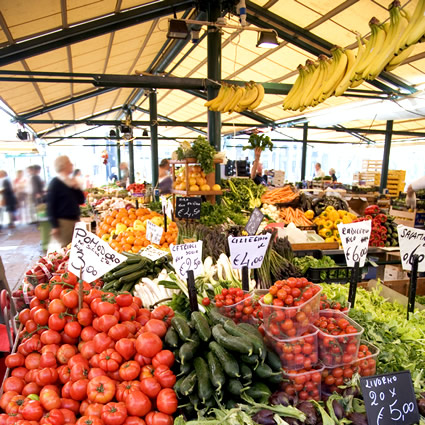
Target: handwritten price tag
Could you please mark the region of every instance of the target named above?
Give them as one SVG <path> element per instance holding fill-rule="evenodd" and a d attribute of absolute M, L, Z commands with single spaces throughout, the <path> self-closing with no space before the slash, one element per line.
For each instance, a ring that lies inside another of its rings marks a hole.
<path fill-rule="evenodd" d="M 340 236 L 346 259 L 347 267 L 354 267 L 356 262 L 359 262 L 359 266 L 363 268 L 368 252 L 368 247 L 371 231 L 371 220 L 346 224 L 338 224 L 337 226 Z"/>
<path fill-rule="evenodd" d="M 197 242 L 175 245 L 171 244 L 170 248 L 173 259 L 173 264 L 174 268 L 179 276 L 180 277 L 185 280 L 187 279 L 187 271 L 191 269 L 194 273 L 194 277 L 195 277 L 203 273 L 202 254 L 202 240 Z"/>
<path fill-rule="evenodd" d="M 201 207 L 202 201 L 201 197 L 176 197 L 176 217 L 179 219 L 192 219 L 199 220 L 201 216 Z"/>
<path fill-rule="evenodd" d="M 402 265 L 403 269 L 410 271 L 413 263 L 413 259 L 414 255 L 418 255 L 418 272 L 425 272 L 425 231 L 401 225 L 397 226 L 398 232 L 398 237 L 400 249 Z"/>
<path fill-rule="evenodd" d="M 360 384 L 364 401 L 369 425 L 410 425 L 415 423 L 419 423 L 419 414 L 412 382 L 410 371 L 397 372 L 360 378 Z"/>
<path fill-rule="evenodd" d="M 75 274 L 76 276 L 80 277 L 80 271 L 82 268 L 82 279 L 88 283 L 92 282 L 125 261 L 127 258 L 113 250 L 108 243 L 102 240 L 94 234 L 87 231 L 84 223 L 77 223 L 74 229 L 69 261 L 68 270 Z"/>
<path fill-rule="evenodd" d="M 167 255 L 167 252 L 162 250 L 158 249 L 152 245 L 148 245 L 144 250 L 140 252 L 140 255 L 149 259 L 153 261 L 155 261 L 162 257 Z"/>
<path fill-rule="evenodd" d="M 162 210 L 170 219 L 171 220 L 173 219 L 172 214 L 173 210 L 174 212 L 173 204 L 170 198 L 168 198 L 162 195 L 163 196 L 160 196 L 162 208 Z"/>
<path fill-rule="evenodd" d="M 235 269 L 240 269 L 246 265 L 249 269 L 260 268 L 262 264 L 266 251 L 270 241 L 271 234 L 269 233 L 265 235 L 235 237 L 229 235 L 228 241 L 230 250 L 232 267 Z"/>
<path fill-rule="evenodd" d="M 155 225 L 154 223 L 149 220 L 147 220 L 146 225 L 146 239 L 155 244 L 160 244 L 161 239 L 163 232 L 164 229 L 160 226 Z"/>

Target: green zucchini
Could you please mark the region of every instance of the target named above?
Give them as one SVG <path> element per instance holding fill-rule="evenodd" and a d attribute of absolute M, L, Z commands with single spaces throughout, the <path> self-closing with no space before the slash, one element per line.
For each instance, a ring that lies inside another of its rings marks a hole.
<path fill-rule="evenodd" d="M 190 374 L 186 376 L 180 385 L 180 393 L 185 396 L 187 396 L 192 393 L 194 391 L 197 380 L 197 376 L 195 370 L 193 370 Z"/>
<path fill-rule="evenodd" d="M 192 323 L 199 336 L 202 341 L 207 342 L 211 337 L 211 330 L 207 320 L 203 314 L 198 311 L 194 311 L 191 313 L 191 317 Z"/>
<path fill-rule="evenodd" d="M 126 263 L 130 265 L 131 264 L 137 264 L 141 262 L 142 261 L 142 257 L 137 255 L 137 256 L 132 257 L 128 257 L 128 260 L 127 258 Z"/>
<path fill-rule="evenodd" d="M 114 280 L 112 272 L 108 272 L 103 275 L 102 279 L 104 282 L 108 282 L 112 280 L 113 278 Z"/>
<path fill-rule="evenodd" d="M 182 364 L 184 364 L 190 361 L 194 358 L 197 349 L 199 345 L 199 337 L 198 337 L 194 335 L 192 336 L 195 337 L 193 341 L 188 341 L 181 345 L 181 346 L 179 350 L 179 357 Z"/>
<path fill-rule="evenodd" d="M 197 377 L 198 389 L 198 395 L 200 399 L 204 403 L 213 396 L 213 391 L 211 383 L 209 377 L 209 372 L 207 364 L 202 357 L 196 357 L 194 361 L 194 366 Z"/>
<path fill-rule="evenodd" d="M 119 280 L 120 284 L 125 285 L 128 283 L 133 282 L 135 282 L 141 278 L 145 276 L 145 272 L 143 270 L 139 270 L 121 277 Z"/>
<path fill-rule="evenodd" d="M 113 273 L 114 278 L 118 279 L 123 277 L 124 276 L 140 271 L 143 268 L 142 263 L 143 262 L 138 262 L 140 263 L 128 265 L 125 267 Z"/>
<path fill-rule="evenodd" d="M 240 353 L 249 355 L 253 353 L 253 346 L 249 340 L 238 337 L 233 336 L 226 332 L 222 325 L 219 324 L 214 326 L 212 330 L 212 334 L 215 340 L 221 345 L 225 348 L 231 351 L 235 351 Z"/>
<path fill-rule="evenodd" d="M 165 341 L 168 346 L 173 348 L 177 348 L 179 344 L 178 338 L 178 334 L 177 333 L 173 327 L 170 327 L 167 331 L 167 332 L 165 336 Z"/>
<path fill-rule="evenodd" d="M 222 367 L 220 362 L 215 354 L 210 350 L 207 354 L 207 359 L 209 370 L 209 374 L 212 385 L 217 388 L 218 391 L 220 391 L 226 381 L 226 378 Z"/>
<path fill-rule="evenodd" d="M 209 346 L 210 350 L 216 355 L 222 366 L 225 372 L 229 377 L 236 378 L 240 376 L 239 369 L 239 365 L 235 358 L 224 348 L 215 341 L 210 341 Z"/>
<path fill-rule="evenodd" d="M 185 341 L 189 339 L 190 339 L 191 333 L 190 327 L 184 318 L 180 316 L 174 316 L 171 321 L 171 326 L 175 329 L 181 340 Z"/>
<path fill-rule="evenodd" d="M 226 332 L 234 336 L 242 338 L 249 341 L 252 345 L 254 349 L 254 353 L 262 354 L 262 352 L 266 349 L 262 339 L 256 337 L 253 333 L 246 330 L 242 328 L 237 325 L 231 320 L 227 320 L 223 326 Z"/>
<path fill-rule="evenodd" d="M 233 379 L 230 379 L 227 385 L 227 389 L 230 393 L 231 394 L 239 397 L 244 388 L 241 382 L 237 379 L 231 378 Z"/>

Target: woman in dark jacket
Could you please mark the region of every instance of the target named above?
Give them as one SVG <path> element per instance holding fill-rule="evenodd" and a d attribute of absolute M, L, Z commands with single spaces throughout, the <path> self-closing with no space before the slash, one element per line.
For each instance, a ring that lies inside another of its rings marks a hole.
<path fill-rule="evenodd" d="M 12 185 L 7 177 L 7 173 L 0 169 L 0 181 L 1 183 L 0 188 L 0 192 L 2 200 L 2 207 L 4 207 L 6 211 L 9 215 L 9 227 L 14 229 L 15 225 L 14 223 L 15 219 L 15 213 L 17 209 L 17 200 L 13 191 Z M 1 220 L 0 222 L 0 229 L 1 227 Z"/>
<path fill-rule="evenodd" d="M 80 215 L 80 210 L 79 206 L 85 202 L 84 193 L 80 190 L 78 181 L 74 177 L 70 177 L 73 171 L 73 165 L 67 156 L 60 156 L 55 161 L 55 168 L 58 175 L 49 183 L 47 198 L 47 212 L 52 226 L 52 230 L 51 234 L 61 243 L 61 246 L 66 246 L 72 241 L 74 226 L 79 221 Z"/>

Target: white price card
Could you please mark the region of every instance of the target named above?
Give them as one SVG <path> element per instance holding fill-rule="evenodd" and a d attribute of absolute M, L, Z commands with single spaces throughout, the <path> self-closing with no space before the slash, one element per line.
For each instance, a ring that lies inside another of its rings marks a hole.
<path fill-rule="evenodd" d="M 397 228 L 398 232 L 398 236 L 402 266 L 404 270 L 410 271 L 413 263 L 414 254 L 418 256 L 418 272 L 425 272 L 425 231 L 418 229 L 409 227 L 402 225 L 398 225 Z"/>
<path fill-rule="evenodd" d="M 171 244 L 170 248 L 173 259 L 173 266 L 180 278 L 187 280 L 187 271 L 192 269 L 195 277 L 203 273 L 202 254 L 202 241 L 197 241 L 197 242 L 182 244 L 175 245 Z"/>
<path fill-rule="evenodd" d="M 155 247 L 152 245 L 148 245 L 146 248 L 141 251 L 140 250 L 140 255 L 149 259 L 153 261 L 155 261 L 162 257 L 167 255 L 168 253 Z"/>
<path fill-rule="evenodd" d="M 364 266 L 368 251 L 368 248 L 371 231 L 371 220 L 345 224 L 338 224 L 337 226 L 341 241 L 344 250 L 346 261 L 348 267 L 354 267 L 356 262 L 359 262 L 360 267 Z"/>
<path fill-rule="evenodd" d="M 268 233 L 264 235 L 242 236 L 239 237 L 229 236 L 228 239 L 231 257 L 231 261 L 233 269 L 240 269 L 246 265 L 249 269 L 260 268 L 261 266 L 272 235 Z"/>
<path fill-rule="evenodd" d="M 128 258 L 114 251 L 109 244 L 98 237 L 94 234 L 86 230 L 86 223 L 77 223 L 74 228 L 72 243 L 69 259 L 68 269 L 79 278 L 82 270 L 82 279 L 88 283 L 92 282 L 125 261 Z"/>
<path fill-rule="evenodd" d="M 148 220 L 147 219 L 146 226 L 146 239 L 155 244 L 160 244 L 161 239 L 163 232 L 163 227 L 155 225 L 152 221 Z"/>
<path fill-rule="evenodd" d="M 160 197 L 163 213 L 165 210 L 165 214 L 172 220 L 172 214 L 174 210 L 173 205 L 171 198 L 168 198 L 162 195 Z"/>

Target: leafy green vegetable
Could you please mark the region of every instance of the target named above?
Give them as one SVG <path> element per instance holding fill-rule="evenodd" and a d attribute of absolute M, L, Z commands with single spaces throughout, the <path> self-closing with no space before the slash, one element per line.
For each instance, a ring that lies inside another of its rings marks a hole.
<path fill-rule="evenodd" d="M 416 302 L 421 303 L 419 304 L 425 305 L 425 296 L 421 296 L 417 295 L 416 298 Z"/>
<path fill-rule="evenodd" d="M 245 226 L 248 220 L 247 216 L 241 213 L 240 208 L 232 209 L 228 208 L 225 204 L 216 204 L 214 205 L 208 202 L 203 202 L 201 205 L 201 216 L 200 223 L 206 226 L 218 225 L 221 224 L 228 223 L 229 220 L 238 225 Z"/>
<path fill-rule="evenodd" d="M 271 152 L 273 148 L 273 144 L 271 141 L 270 137 L 263 135 L 265 134 L 258 135 L 260 134 L 251 134 L 248 141 L 248 145 L 243 147 L 243 150 L 249 149 L 256 150 L 254 149 L 259 148 L 263 151 L 267 148 L 269 148 Z"/>
<path fill-rule="evenodd" d="M 241 208 L 252 209 L 256 206 L 258 206 L 258 201 L 261 206 L 261 195 L 267 190 L 265 186 L 255 184 L 253 180 L 241 178 L 234 178 L 230 179 L 222 179 L 221 185 L 223 189 L 229 189 L 229 191 L 225 192 L 222 197 L 222 202 L 232 210 L 237 210 Z"/>
<path fill-rule="evenodd" d="M 380 295 L 380 288 L 370 291 L 358 287 L 357 292 L 355 309 L 350 310 L 349 316 L 358 322 L 364 329 L 363 338 L 371 342 L 380 349 L 377 366 L 377 372 L 382 373 L 395 371 L 410 370 L 416 391 L 425 391 L 425 310 L 417 310 L 410 316 L 410 320 L 406 320 L 406 307 L 396 302 L 390 302 Z M 323 292 L 330 299 L 341 297 L 348 298 L 348 285 L 334 284 L 322 284 Z"/>

